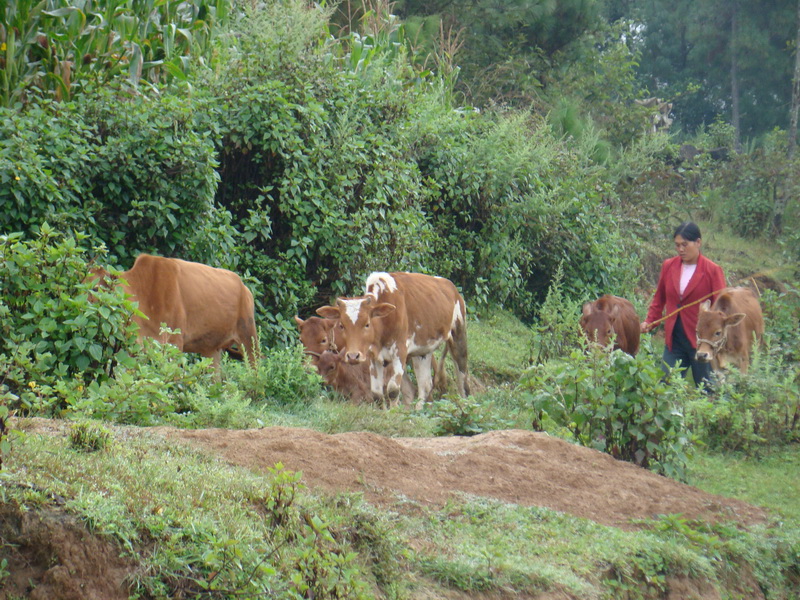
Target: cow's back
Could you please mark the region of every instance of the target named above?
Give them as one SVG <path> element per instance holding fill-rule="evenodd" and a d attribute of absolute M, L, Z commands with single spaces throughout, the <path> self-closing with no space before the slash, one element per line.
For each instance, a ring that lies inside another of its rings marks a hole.
<path fill-rule="evenodd" d="M 171 330 L 180 329 L 180 336 L 171 336 L 169 340 L 187 352 L 194 352 L 209 356 L 221 349 L 229 348 L 231 344 L 243 344 L 252 355 L 252 341 L 256 336 L 253 296 L 238 275 L 230 271 L 179 259 L 160 257 L 143 254 L 137 258 L 132 268 L 121 275 L 127 282 L 127 290 L 139 304 L 139 310 L 149 318 L 137 320 L 144 336 L 159 338 L 160 324 L 165 323 Z"/>
<path fill-rule="evenodd" d="M 368 280 L 366 288 L 367 294 L 376 296 L 378 302 L 387 302 L 396 305 L 396 312 L 383 319 L 385 323 L 390 324 L 385 334 L 386 341 L 390 343 L 399 336 L 412 337 L 416 335 L 431 339 L 435 338 L 447 339 L 455 321 L 465 322 L 465 304 L 455 285 L 448 279 L 416 273 L 395 272 L 393 273 L 373 273 Z"/>

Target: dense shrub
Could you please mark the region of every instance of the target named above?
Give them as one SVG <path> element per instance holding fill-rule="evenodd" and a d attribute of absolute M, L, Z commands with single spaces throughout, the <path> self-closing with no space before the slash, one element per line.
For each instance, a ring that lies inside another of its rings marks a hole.
<path fill-rule="evenodd" d="M 193 129 L 189 102 L 170 96 L 147 98 L 107 90 L 83 97 L 80 103 L 41 102 L 22 112 L 2 109 L 0 132 L 0 232 L 32 232 L 46 220 L 57 229 L 81 231 L 89 235 L 94 245 L 104 241 L 112 257 L 129 267 L 136 253 L 147 251 L 203 260 L 225 255 L 230 246 L 228 218 L 214 209 L 213 200 L 217 182 L 213 146 L 206 135 Z"/>
<path fill-rule="evenodd" d="M 66 237 L 56 232 L 45 222 L 35 240 L 25 240 L 21 233 L 0 237 L 0 278 L 3 282 L 0 304 L 0 391 L 10 395 L 9 406 L 28 412 L 62 409 L 65 391 L 75 377 L 98 378 L 102 380 L 112 374 L 118 364 L 128 364 L 132 361 L 128 352 L 135 336 L 135 325 L 129 320 L 133 306 L 118 288 L 92 290 L 93 283 L 86 281 L 90 266 L 86 261 L 87 250 L 79 245 L 87 241 L 86 236 Z"/>
<path fill-rule="evenodd" d="M 197 361 L 171 344 L 162 344 L 153 339 L 147 338 L 143 342 L 134 362 L 116 370 L 113 378 L 91 381 L 83 388 L 76 390 L 67 399 L 68 411 L 70 415 L 115 422 L 147 426 L 160 423 L 174 413 L 191 412 L 196 396 L 204 393 L 205 388 L 199 384 L 210 384 L 211 372 L 211 359 L 207 358 Z"/>
<path fill-rule="evenodd" d="M 702 399 L 688 404 L 686 414 L 688 427 L 710 448 L 757 454 L 772 448 L 800 441 L 800 369 L 797 362 L 785 362 L 779 348 L 773 349 L 768 342 L 764 350 L 755 353 L 750 369 L 744 374 L 734 368 L 727 370 L 718 384 L 712 401 Z"/>
<path fill-rule="evenodd" d="M 684 478 L 690 440 L 680 408 L 685 400 L 685 387 L 682 378 L 665 379 L 659 360 L 646 345 L 635 358 L 617 349 L 610 353 L 591 347 L 586 351 L 574 350 L 567 361 L 555 361 L 535 367 L 523 378 L 522 386 L 531 391 L 534 408 L 540 413 L 539 426 L 547 419 L 560 428 L 566 429 L 577 442 L 674 478 Z"/>

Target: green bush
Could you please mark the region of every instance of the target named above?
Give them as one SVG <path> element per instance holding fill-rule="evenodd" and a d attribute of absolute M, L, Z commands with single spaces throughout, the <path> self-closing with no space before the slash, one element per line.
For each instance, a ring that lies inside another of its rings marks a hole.
<path fill-rule="evenodd" d="M 452 395 L 433 402 L 430 408 L 430 413 L 436 424 L 434 430 L 435 435 L 446 436 L 450 435 L 469 436 L 480 434 L 492 430 L 508 428 L 510 424 L 499 417 L 492 402 L 487 402 L 475 396 L 464 398 Z"/>
<path fill-rule="evenodd" d="M 96 245 L 103 241 L 114 258 L 129 265 L 139 252 L 148 251 L 204 261 L 219 256 L 225 258 L 231 246 L 229 217 L 214 208 L 213 200 L 218 178 L 212 141 L 194 128 L 190 101 L 168 95 L 152 98 L 129 96 L 112 88 L 85 95 L 79 103 L 40 102 L 22 111 L 0 109 L 0 200 L 0 231 L 32 233 L 45 221 L 62 231 L 80 230 Z"/>
<path fill-rule="evenodd" d="M 687 426 L 710 448 L 757 454 L 768 449 L 800 441 L 800 368 L 796 362 L 787 363 L 773 353 L 768 343 L 765 350 L 754 354 L 750 368 L 745 375 L 735 368 L 728 369 L 718 384 L 711 401 L 701 399 L 687 404 Z"/>
<path fill-rule="evenodd" d="M 71 415 L 114 422 L 147 426 L 161 423 L 174 413 L 192 412 L 195 393 L 202 393 L 202 384 L 210 385 L 212 374 L 211 358 L 197 360 L 170 344 L 163 344 L 151 338 L 144 338 L 134 362 L 117 369 L 112 379 L 90 381 L 85 389 L 67 398 L 68 410 Z"/>
<path fill-rule="evenodd" d="M 135 326 L 130 319 L 133 306 L 120 289 L 93 289 L 93 283 L 87 280 L 90 266 L 86 259 L 86 250 L 79 245 L 87 240 L 86 235 L 62 236 L 44 222 L 36 239 L 26 241 L 20 233 L 0 237 L 0 278 L 3 282 L 0 304 L 0 389 L 11 396 L 10 407 L 21 410 L 23 414 L 64 408 L 65 392 L 74 378 L 104 379 L 110 376 L 118 366 L 131 364 L 131 359 L 128 351 L 135 338 Z"/>
<path fill-rule="evenodd" d="M 541 427 L 547 418 L 557 427 L 567 429 L 576 442 L 674 478 L 684 479 L 690 440 L 680 408 L 685 400 L 686 388 L 683 379 L 678 377 L 665 380 L 660 359 L 653 354 L 646 343 L 635 358 L 617 349 L 609 353 L 593 347 L 574 350 L 568 359 L 536 366 L 523 378 L 521 385 L 532 393 L 534 409 L 540 413 L 537 426 Z"/>

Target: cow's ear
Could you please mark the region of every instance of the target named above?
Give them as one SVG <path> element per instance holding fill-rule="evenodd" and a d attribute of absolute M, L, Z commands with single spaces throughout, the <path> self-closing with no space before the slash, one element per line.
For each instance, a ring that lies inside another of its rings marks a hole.
<path fill-rule="evenodd" d="M 396 306 L 392 304 L 388 303 L 381 303 L 374 306 L 371 311 L 371 318 L 377 318 L 384 317 L 396 310 Z"/>
<path fill-rule="evenodd" d="M 317 314 L 324 318 L 329 319 L 336 319 L 340 318 L 340 312 L 339 308 L 332 306 L 323 306 L 316 310 Z"/>
<path fill-rule="evenodd" d="M 610 316 L 612 319 L 616 319 L 619 314 L 620 310 L 620 305 L 618 304 L 614 304 L 611 309 Z"/>
<path fill-rule="evenodd" d="M 583 305 L 582 312 L 583 316 L 586 317 L 590 316 L 592 313 L 593 304 L 594 303 L 588 302 Z"/>
<path fill-rule="evenodd" d="M 700 309 L 699 307 L 700 312 L 704 312 L 709 310 L 711 305 L 711 300 L 707 300 L 700 304 Z"/>
<path fill-rule="evenodd" d="M 305 323 L 306 322 L 299 318 L 300 317 L 296 315 L 295 314 L 294 319 L 299 329 L 302 331 L 303 326 Z"/>
<path fill-rule="evenodd" d="M 746 317 L 746 313 L 735 313 L 725 317 L 725 325 L 729 327 L 734 327 L 740 324 Z"/>

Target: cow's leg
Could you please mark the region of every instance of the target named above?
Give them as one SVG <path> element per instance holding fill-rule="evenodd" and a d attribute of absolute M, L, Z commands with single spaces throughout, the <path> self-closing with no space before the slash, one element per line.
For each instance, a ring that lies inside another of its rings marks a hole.
<path fill-rule="evenodd" d="M 406 354 L 401 348 L 389 354 L 386 372 L 386 390 L 387 402 L 389 407 L 397 406 L 403 385 L 403 377 L 405 373 Z"/>
<path fill-rule="evenodd" d="M 404 405 L 405 407 L 410 407 L 413 401 L 416 391 L 408 373 L 404 370 L 403 376 L 401 384 L 401 389 Z"/>
<path fill-rule="evenodd" d="M 380 406 L 383 407 L 384 391 L 384 368 L 382 359 L 378 358 L 370 362 L 370 388 L 373 401 Z"/>
<path fill-rule="evenodd" d="M 418 388 L 416 409 L 421 410 L 425 402 L 429 397 L 433 387 L 432 364 L 433 355 L 430 353 L 425 355 L 412 357 L 412 361 L 417 381 Z"/>
<path fill-rule="evenodd" d="M 448 345 L 456 367 L 457 390 L 462 397 L 466 397 L 470 394 L 468 378 L 468 370 L 467 361 L 468 355 L 466 331 L 466 325 L 461 322 L 457 322 L 451 333 L 451 337 L 448 341 Z"/>

